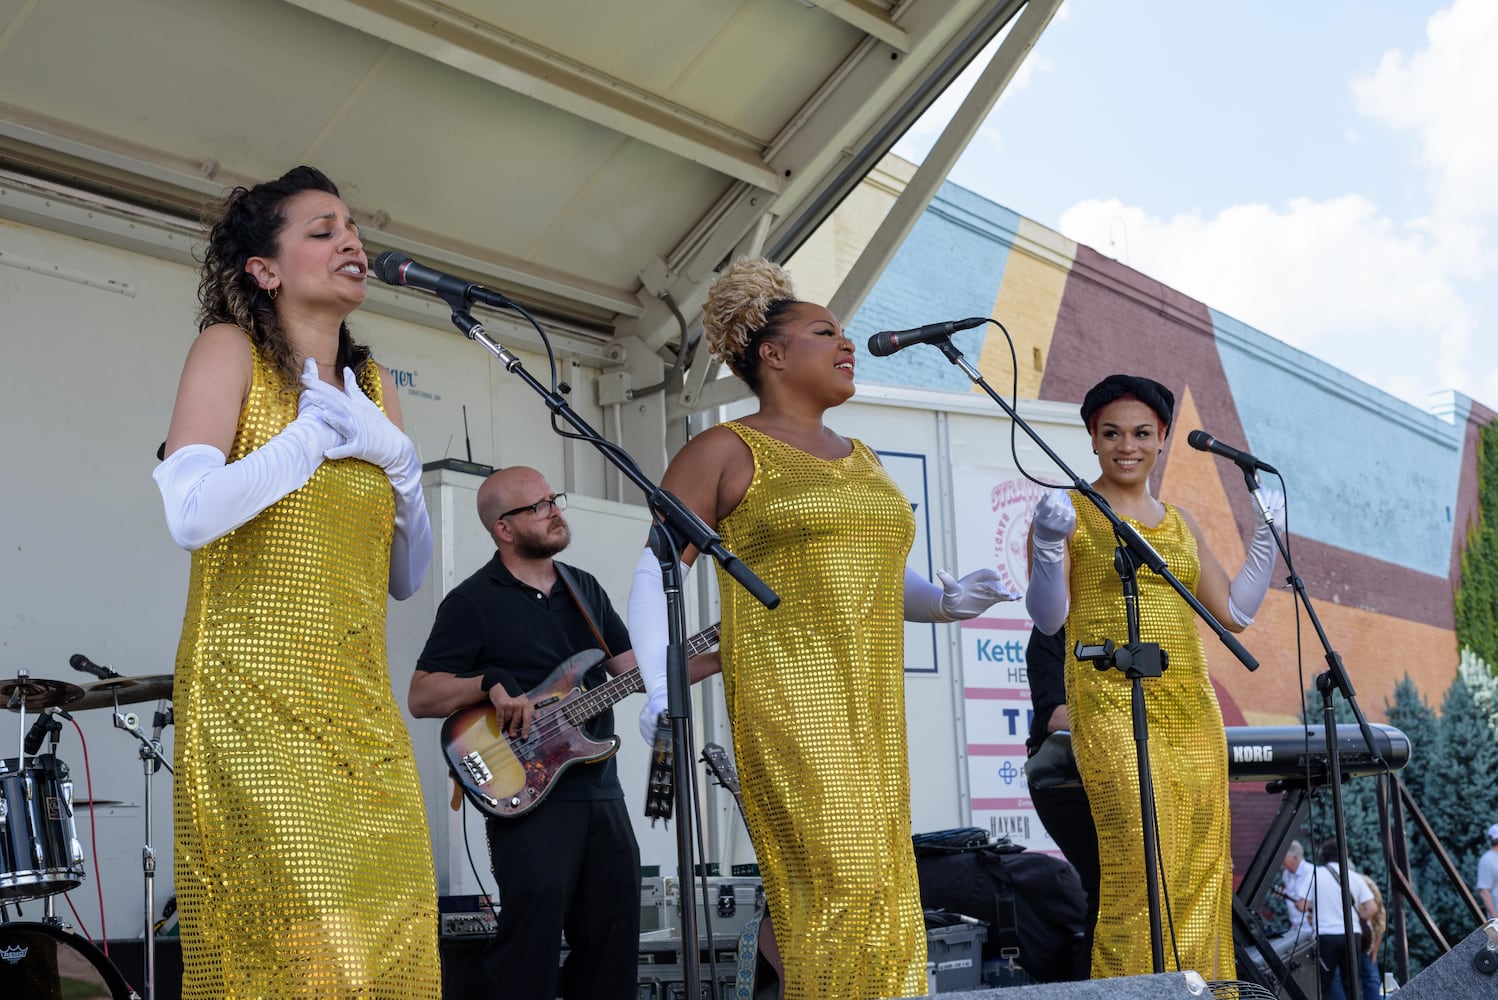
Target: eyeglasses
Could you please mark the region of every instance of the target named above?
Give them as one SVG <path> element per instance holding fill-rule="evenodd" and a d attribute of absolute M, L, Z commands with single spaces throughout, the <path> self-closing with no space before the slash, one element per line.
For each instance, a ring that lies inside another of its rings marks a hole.
<path fill-rule="evenodd" d="M 527 512 L 533 512 L 542 517 L 549 517 L 553 511 L 563 511 L 567 509 L 567 494 L 563 491 L 534 503 L 514 508 L 499 515 L 497 519 L 501 519 Z"/>

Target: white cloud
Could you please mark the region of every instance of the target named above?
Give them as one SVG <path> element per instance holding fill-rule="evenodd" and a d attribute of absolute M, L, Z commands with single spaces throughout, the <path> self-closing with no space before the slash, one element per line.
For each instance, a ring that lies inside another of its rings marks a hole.
<path fill-rule="evenodd" d="M 1392 129 L 1412 133 L 1419 145 L 1421 165 L 1427 169 L 1434 217 L 1445 219 L 1498 216 L 1498 184 L 1494 183 L 1493 164 L 1498 161 L 1498 128 L 1494 127 L 1493 110 L 1498 104 L 1498 62 L 1492 55 L 1498 48 L 1498 5 L 1489 0 L 1455 0 L 1450 7 L 1432 16 L 1427 24 L 1427 47 L 1411 53 L 1396 50 L 1385 53 L 1373 75 L 1351 81 L 1360 111 Z"/>
<path fill-rule="evenodd" d="M 1348 195 L 1324 201 L 1295 199 L 1281 209 L 1259 204 L 1232 206 L 1207 219 L 1193 212 L 1162 219 L 1113 199 L 1077 203 L 1063 214 L 1059 228 L 1066 236 L 1107 253 L 1111 244 L 1126 264 L 1422 408 L 1432 391 L 1451 387 L 1486 402 L 1498 399 L 1498 350 L 1473 344 L 1474 312 L 1455 287 L 1469 264 L 1461 232 L 1420 223 L 1401 225 L 1384 216 L 1364 197 Z"/>
<path fill-rule="evenodd" d="M 1281 206 L 1246 204 L 1229 207 L 1208 218 L 1193 212 L 1165 218 L 1115 200 L 1086 200 L 1061 215 L 1060 231 L 1171 286 L 1424 409 L 1431 392 L 1453 388 L 1491 406 L 1498 402 L 1498 338 L 1475 335 L 1493 308 L 1494 297 L 1485 287 L 1498 257 L 1491 244 L 1492 220 L 1498 219 L 1498 185 L 1491 166 L 1498 161 L 1498 131 L 1491 112 L 1498 101 L 1498 4 L 1488 0 L 1456 0 L 1428 20 L 1425 48 L 1385 52 L 1373 74 L 1350 81 L 1360 111 L 1377 126 L 1413 135 L 1430 200 L 1423 216 L 1397 222 L 1366 197 L 1351 194 L 1318 201 L 1298 197 Z M 1348 126 L 1347 141 L 1357 143 L 1359 126 Z"/>

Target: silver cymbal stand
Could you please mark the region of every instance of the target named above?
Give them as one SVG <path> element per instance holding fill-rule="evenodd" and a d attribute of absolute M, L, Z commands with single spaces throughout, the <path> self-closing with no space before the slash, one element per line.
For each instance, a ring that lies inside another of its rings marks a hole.
<path fill-rule="evenodd" d="M 117 693 L 112 724 L 136 737 L 141 745 L 139 752 L 144 772 L 144 843 L 142 855 L 144 890 L 145 939 L 144 946 L 144 975 L 143 994 L 144 1000 L 155 1000 L 156 971 L 154 917 L 154 883 L 156 867 L 156 853 L 153 845 L 152 778 L 158 768 L 165 767 L 168 772 L 174 774 L 172 766 L 164 757 L 159 739 L 161 729 L 171 722 L 171 708 L 168 699 L 162 699 L 158 704 L 153 737 L 149 737 L 140 729 L 139 720 L 135 713 L 120 714 Z"/>

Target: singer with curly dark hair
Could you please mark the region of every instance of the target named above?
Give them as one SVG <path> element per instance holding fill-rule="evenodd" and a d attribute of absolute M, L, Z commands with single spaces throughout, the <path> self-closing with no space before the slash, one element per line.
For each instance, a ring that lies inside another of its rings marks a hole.
<path fill-rule="evenodd" d="M 176 663 L 175 889 L 180 903 L 184 998 L 313 997 L 434 998 L 439 996 L 435 887 L 430 842 L 410 739 L 391 689 L 385 646 L 386 593 L 403 600 L 419 589 L 431 554 L 431 537 L 415 447 L 404 433 L 391 375 L 351 338 L 344 318 L 365 300 L 367 260 L 356 226 L 331 180 L 304 165 L 273 181 L 234 190 L 221 205 L 203 253 L 198 334 L 187 354 L 161 464 L 155 470 L 172 539 L 192 553 L 187 608 Z"/>

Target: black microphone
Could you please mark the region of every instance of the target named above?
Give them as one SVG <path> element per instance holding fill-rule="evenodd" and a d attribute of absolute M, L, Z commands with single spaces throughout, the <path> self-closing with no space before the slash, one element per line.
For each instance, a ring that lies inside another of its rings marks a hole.
<path fill-rule="evenodd" d="M 467 302 L 507 309 L 514 307 L 514 303 L 506 297 L 483 286 L 420 264 L 401 251 L 387 250 L 377 256 L 371 266 L 377 277 L 389 284 L 414 288 L 432 292 L 446 299 L 456 296 Z"/>
<path fill-rule="evenodd" d="M 71 720 L 71 716 L 59 707 L 53 706 L 45 709 L 41 712 L 25 738 L 24 745 L 24 754 L 29 755 L 37 754 L 49 731 L 61 732 L 61 724 L 56 717 L 61 717 Z"/>
<path fill-rule="evenodd" d="M 870 354 L 881 357 L 890 355 L 908 346 L 941 340 L 956 332 L 970 329 L 989 323 L 989 317 L 973 317 L 967 319 L 931 324 L 907 330 L 878 332 L 869 338 L 868 347 Z"/>
<path fill-rule="evenodd" d="M 1278 475 L 1277 470 L 1248 453 L 1224 444 L 1202 430 L 1198 429 L 1190 432 L 1188 436 L 1188 444 L 1195 449 L 1212 453 L 1228 459 L 1248 471 L 1261 470 L 1268 473 Z"/>
<path fill-rule="evenodd" d="M 71 667 L 77 671 L 89 673 L 100 679 L 109 679 L 123 676 L 111 668 L 95 664 L 82 653 L 72 655 L 69 661 Z"/>

